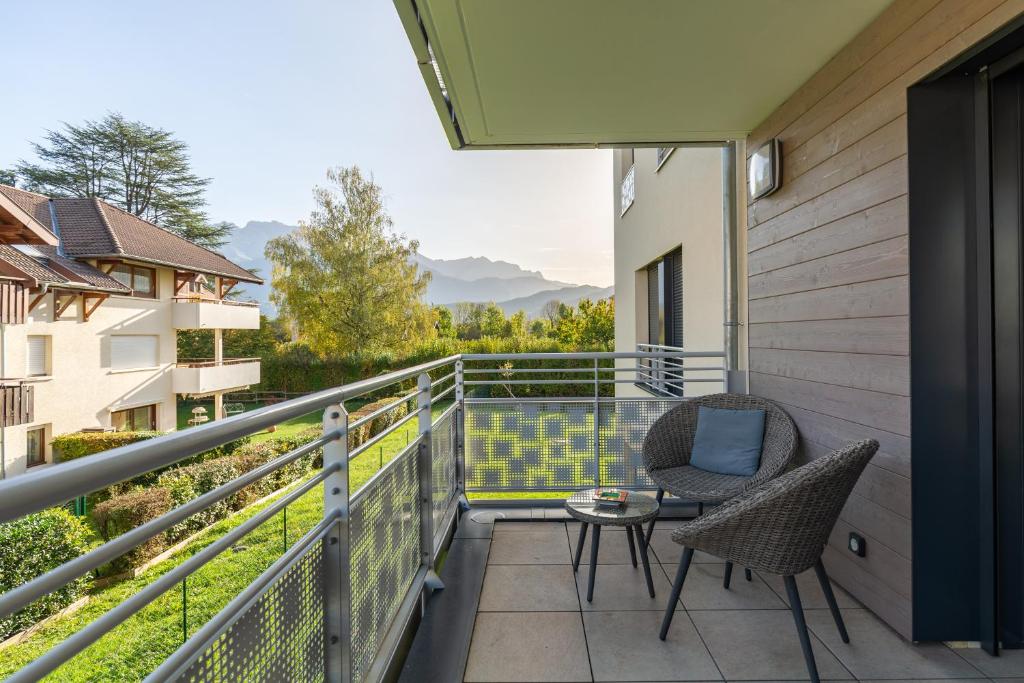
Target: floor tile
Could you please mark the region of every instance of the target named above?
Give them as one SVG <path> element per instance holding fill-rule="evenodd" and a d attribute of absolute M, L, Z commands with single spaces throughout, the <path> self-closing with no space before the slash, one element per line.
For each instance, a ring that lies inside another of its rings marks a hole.
<path fill-rule="evenodd" d="M 668 599 L 671 587 L 665 574 L 655 564 L 651 569 L 656 595 L 655 599 L 649 596 L 642 567 L 634 568 L 630 565 L 598 565 L 593 600 L 590 604 L 586 600 L 589 573 L 589 566 L 581 565 L 575 579 L 583 611 L 594 611 L 645 610 L 660 611 L 664 609 Z"/>
<path fill-rule="evenodd" d="M 983 677 L 977 670 L 945 645 L 934 643 L 913 644 L 907 641 L 865 609 L 843 609 L 842 613 L 851 641 L 850 645 L 842 643 L 829 610 L 806 610 L 808 626 L 836 655 L 855 676 L 862 679 L 957 678 Z"/>
<path fill-rule="evenodd" d="M 681 558 L 683 547 L 671 540 L 671 530 L 660 530 L 656 529 L 652 535 L 651 548 L 660 562 L 665 565 L 671 576 L 674 576 L 676 566 Z M 719 558 L 698 551 L 694 555 L 693 563 L 719 563 L 724 561 Z"/>
<path fill-rule="evenodd" d="M 592 680 L 581 614 L 572 612 L 496 613 L 478 613 L 467 663 L 465 681 L 469 683 L 539 681 L 564 681 L 571 682 Z"/>
<path fill-rule="evenodd" d="M 806 609 L 824 609 L 828 606 L 814 570 L 811 569 L 800 574 L 796 578 L 802 605 Z M 785 604 L 789 605 L 788 594 L 785 588 L 783 577 L 764 573 L 757 574 L 770 586 Z M 844 590 L 833 582 L 832 585 L 836 600 L 840 608 L 860 608 L 861 604 Z"/>
<path fill-rule="evenodd" d="M 631 564 L 631 560 L 625 528 L 607 527 L 602 529 L 598 557 L 598 564 Z M 589 564 L 592 535 L 592 529 L 588 529 L 581 558 L 581 565 Z M 579 534 L 578 527 L 570 532 L 570 544 L 574 554 Z M 637 560 L 639 566 L 640 558 L 638 553 Z M 639 546 L 636 550 L 639 554 Z"/>
<path fill-rule="evenodd" d="M 689 614 L 726 680 L 807 680 L 809 676 L 802 653 L 792 615 L 788 610 L 723 610 L 719 611 L 696 611 Z M 812 633 L 811 639 L 818 670 L 823 679 L 850 679 L 850 674 Z"/>
<path fill-rule="evenodd" d="M 571 564 L 571 559 L 568 539 L 562 525 L 552 525 L 559 527 L 554 530 L 493 533 L 488 564 Z"/>
<path fill-rule="evenodd" d="M 994 678 L 1024 677 L 1024 650 L 1002 650 L 999 656 L 993 657 L 980 648 L 955 648 L 954 652 L 988 676 Z"/>
<path fill-rule="evenodd" d="M 661 641 L 658 636 L 662 616 L 657 612 L 586 612 L 583 617 L 594 681 L 707 681 L 720 679 L 718 669 L 689 619 L 680 611 L 679 618 L 674 620 L 667 641 Z"/>
<path fill-rule="evenodd" d="M 726 565 L 693 563 L 689 568 L 683 588 L 682 597 L 683 604 L 687 610 L 730 609 L 786 609 L 786 606 L 766 584 L 756 575 L 748 582 L 745 578 L 743 568 L 734 567 L 729 590 L 723 588 L 723 579 Z"/>
<path fill-rule="evenodd" d="M 556 521 L 548 521 L 543 519 L 535 521 L 495 521 L 493 531 L 496 533 L 519 532 L 555 532 L 561 530 L 564 534 L 564 524 Z"/>
<path fill-rule="evenodd" d="M 572 519 L 568 513 L 564 508 L 544 508 L 544 519 L 563 520 Z"/>
<path fill-rule="evenodd" d="M 484 612 L 542 611 L 579 611 L 580 607 L 571 565 L 491 565 L 487 567 L 478 610 Z"/>

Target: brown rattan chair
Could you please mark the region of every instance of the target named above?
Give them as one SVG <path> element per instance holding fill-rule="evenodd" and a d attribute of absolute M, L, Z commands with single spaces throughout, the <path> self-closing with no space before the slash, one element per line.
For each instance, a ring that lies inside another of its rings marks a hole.
<path fill-rule="evenodd" d="M 682 403 L 660 417 L 652 426 L 643 443 L 642 456 L 649 475 L 658 486 L 657 499 L 660 504 L 666 491 L 677 497 L 698 503 L 698 515 L 702 514 L 705 503 L 721 503 L 782 473 L 795 458 L 798 442 L 798 432 L 791 418 L 775 403 L 756 396 L 726 393 L 703 396 Z M 739 410 L 761 409 L 765 411 L 765 425 L 760 464 L 754 475 L 749 477 L 719 474 L 705 471 L 689 465 L 697 424 L 698 411 L 700 406 Z M 726 568 L 724 584 L 728 589 L 732 568 L 731 562 Z M 653 520 L 648 524 L 646 540 L 649 545 L 654 526 Z M 752 579 L 747 569 L 747 580 Z"/>
<path fill-rule="evenodd" d="M 665 640 L 694 552 L 699 550 L 746 567 L 783 577 L 808 671 L 813 682 L 819 679 L 794 576 L 813 566 L 843 642 L 848 643 L 849 639 L 821 558 L 822 553 L 841 510 L 861 473 L 878 448 L 876 440 L 863 440 L 849 445 L 751 489 L 672 531 L 672 539 L 684 548 L 659 636 Z"/>

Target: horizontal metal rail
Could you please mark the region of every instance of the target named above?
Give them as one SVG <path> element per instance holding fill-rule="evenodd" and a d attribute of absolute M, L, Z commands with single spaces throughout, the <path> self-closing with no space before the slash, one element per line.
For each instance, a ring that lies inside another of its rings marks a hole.
<path fill-rule="evenodd" d="M 724 352 L 718 351 L 680 351 L 676 352 L 562 352 L 540 353 L 509 353 L 487 354 L 462 354 L 460 358 L 464 361 L 536 360 L 605 360 L 651 358 L 725 358 Z"/>
<path fill-rule="evenodd" d="M 0 481 L 0 522 L 9 521 L 40 510 L 62 504 L 68 500 L 170 465 L 202 452 L 281 423 L 411 378 L 454 362 L 459 356 L 452 356 L 306 396 L 239 414 L 151 440 L 139 442 Z"/>
<path fill-rule="evenodd" d="M 184 561 L 79 630 L 69 636 L 7 679 L 8 683 L 19 683 L 37 680 L 50 673 L 167 591 L 176 586 L 186 577 L 224 551 L 331 475 L 339 467 L 328 467 L 323 470 L 292 491 Z"/>
<path fill-rule="evenodd" d="M 295 449 L 152 520 L 127 532 L 68 562 L 0 596 L 0 618 L 8 616 L 28 605 L 35 600 L 62 587 L 89 571 L 114 560 L 150 539 L 234 493 L 304 456 L 338 437 L 339 431 L 324 436 Z"/>

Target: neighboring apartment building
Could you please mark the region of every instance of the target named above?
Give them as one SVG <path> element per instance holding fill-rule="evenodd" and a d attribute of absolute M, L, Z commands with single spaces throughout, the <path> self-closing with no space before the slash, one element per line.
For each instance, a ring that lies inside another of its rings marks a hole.
<path fill-rule="evenodd" d="M 715 147 L 614 149 L 613 191 L 615 196 L 614 248 L 616 309 L 615 331 L 616 351 L 656 350 L 657 346 L 679 347 L 696 351 L 722 351 L 724 347 L 725 278 L 723 255 L 723 159 L 721 149 Z M 620 395 L 657 392 L 680 393 L 681 387 L 672 378 L 680 373 L 656 367 L 644 369 L 641 385 L 619 384 Z M 688 383 L 684 391 L 688 396 L 722 390 L 722 383 Z M 719 360 L 687 361 L 691 367 L 722 366 Z M 691 376 L 713 377 L 715 373 L 695 373 Z M 624 368 L 633 361 L 619 361 Z M 666 377 L 664 381 L 649 381 L 653 378 Z"/>
<path fill-rule="evenodd" d="M 51 442 L 54 435 L 86 429 L 173 430 L 177 427 L 176 404 L 177 395 L 214 397 L 214 417 L 221 415 L 223 393 L 260 382 L 259 359 L 223 359 L 222 330 L 259 327 L 258 307 L 226 298 L 239 282 L 261 283 L 257 276 L 215 253 L 97 199 L 56 199 L 0 185 L 0 415 L 1 476 L 10 477 L 53 461 Z M 177 360 L 176 332 L 180 329 L 214 329 L 214 358 Z"/>

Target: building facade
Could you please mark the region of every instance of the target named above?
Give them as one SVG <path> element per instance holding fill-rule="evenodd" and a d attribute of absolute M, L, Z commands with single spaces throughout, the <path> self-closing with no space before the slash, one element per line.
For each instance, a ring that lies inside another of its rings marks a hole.
<path fill-rule="evenodd" d="M 683 148 L 657 147 L 614 149 L 613 192 L 615 197 L 614 252 L 616 307 L 615 336 L 617 351 L 628 352 L 665 346 L 697 351 L 724 351 L 725 296 L 723 186 L 723 154 L 720 148 L 708 146 Z M 656 367 L 651 378 L 644 369 L 636 385 L 618 384 L 619 395 L 674 389 L 671 382 L 658 384 Z M 689 383 L 685 389 L 689 396 L 723 390 L 722 383 Z M 625 368 L 630 361 L 620 361 Z"/>
<path fill-rule="evenodd" d="M 84 430 L 174 430 L 177 426 L 177 396 L 213 397 L 215 405 L 213 418 L 221 415 L 223 393 L 259 382 L 259 359 L 223 359 L 222 330 L 259 328 L 258 307 L 229 299 L 231 287 L 240 282 L 261 282 L 256 276 L 219 255 L 95 199 L 54 199 L 0 185 L 0 221 L 5 226 L 0 251 L 0 290 L 3 294 L 0 328 L 0 372 L 4 407 L 0 438 L 4 478 L 55 462 L 51 442 L 55 435 Z M 181 329 L 213 329 L 214 357 L 206 359 L 177 359 L 176 333 Z"/>

